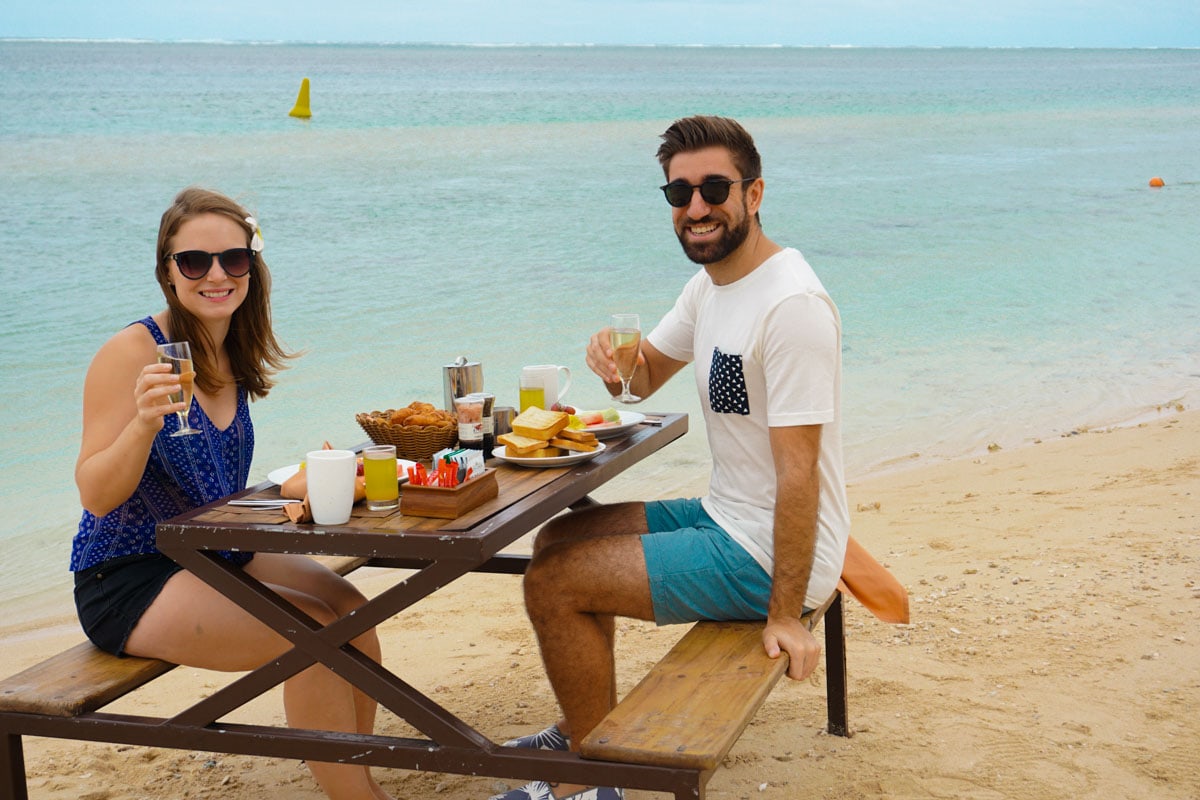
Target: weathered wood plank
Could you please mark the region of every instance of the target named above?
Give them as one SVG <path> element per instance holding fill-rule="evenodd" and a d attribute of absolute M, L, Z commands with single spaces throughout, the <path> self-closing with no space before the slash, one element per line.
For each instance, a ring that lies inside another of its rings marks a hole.
<path fill-rule="evenodd" d="M 97 648 L 90 641 L 85 641 L 0 682 L 0 711 L 46 714 L 57 716 L 74 716 L 96 710 L 173 669 L 175 665 L 160 660 L 134 657 L 119 658 Z M 357 557 L 326 556 L 315 558 L 337 573 L 345 575 L 362 565 L 368 559 Z"/>
<path fill-rule="evenodd" d="M 697 623 L 616 707 L 581 741 L 581 755 L 595 759 L 708 770 L 717 768 L 776 683 L 786 673 L 789 661 L 786 652 L 774 660 L 766 655 L 762 642 L 763 622 L 704 622 Z M 819 608 L 803 616 L 810 631 L 836 598 L 836 593 Z"/>
<path fill-rule="evenodd" d="M 762 649 L 762 622 L 697 622 L 675 646 L 580 744 L 584 757 L 606 760 L 705 769 L 716 768 L 774 685 L 786 671 L 788 663 L 786 656 L 771 660 Z"/>

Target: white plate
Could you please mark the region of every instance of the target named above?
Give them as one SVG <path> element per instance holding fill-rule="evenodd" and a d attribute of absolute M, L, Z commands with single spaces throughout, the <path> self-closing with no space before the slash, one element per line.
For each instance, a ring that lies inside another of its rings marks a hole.
<path fill-rule="evenodd" d="M 567 455 L 555 457 L 524 457 L 507 455 L 507 446 L 497 446 L 493 451 L 493 456 L 509 463 L 527 467 L 544 468 L 566 466 L 587 461 L 605 450 L 606 446 L 602 443 L 598 443 L 597 448 L 591 451 L 569 451 Z"/>
<path fill-rule="evenodd" d="M 267 479 L 275 484 L 280 485 L 297 473 L 300 467 L 299 463 L 275 469 L 268 473 Z M 398 479 L 400 483 L 404 483 L 408 481 L 407 468 L 416 465 L 416 462 L 403 459 L 397 459 L 397 467 Z"/>
<path fill-rule="evenodd" d="M 606 423 L 599 425 L 589 426 L 580 430 L 593 433 L 599 439 L 608 439 L 624 433 L 645 420 L 645 414 L 631 411 L 618 411 L 620 418 L 620 423 Z"/>
<path fill-rule="evenodd" d="M 287 466 L 278 468 L 268 473 L 267 479 L 275 484 L 280 485 L 290 478 L 299 471 L 299 463 Z"/>

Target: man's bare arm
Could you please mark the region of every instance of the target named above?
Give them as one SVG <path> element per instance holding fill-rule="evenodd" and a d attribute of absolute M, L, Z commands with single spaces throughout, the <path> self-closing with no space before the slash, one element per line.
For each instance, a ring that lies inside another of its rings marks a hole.
<path fill-rule="evenodd" d="M 790 656 L 789 677 L 799 680 L 808 676 L 817 667 L 821 648 L 815 637 L 800 621 L 815 554 L 819 489 L 818 457 L 820 447 L 821 425 L 770 428 L 770 440 L 776 475 L 776 500 L 774 530 L 774 572 L 767 624 L 763 632 L 764 647 L 770 657 L 777 657 L 782 650 Z"/>

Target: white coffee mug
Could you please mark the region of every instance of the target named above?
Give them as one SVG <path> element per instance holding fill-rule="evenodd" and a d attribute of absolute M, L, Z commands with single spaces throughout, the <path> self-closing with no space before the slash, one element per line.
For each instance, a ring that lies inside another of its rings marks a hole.
<path fill-rule="evenodd" d="M 354 501 L 357 460 L 353 450 L 311 450 L 306 456 L 307 485 L 309 501 L 314 523 L 321 525 L 341 525 L 349 521 Z"/>
<path fill-rule="evenodd" d="M 567 366 L 551 365 L 536 365 L 523 367 L 521 374 L 521 387 L 540 385 L 544 388 L 546 408 L 562 401 L 571 384 L 571 371 Z M 562 376 L 562 382 L 560 387 L 560 372 Z"/>

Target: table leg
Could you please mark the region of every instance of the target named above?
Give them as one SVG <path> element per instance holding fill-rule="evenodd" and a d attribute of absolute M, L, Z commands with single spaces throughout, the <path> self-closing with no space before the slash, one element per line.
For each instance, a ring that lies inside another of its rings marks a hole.
<path fill-rule="evenodd" d="M 463 747 L 491 746 L 490 741 L 406 682 L 350 645 L 349 641 L 469 571 L 469 564 L 458 562 L 433 562 L 404 581 L 369 600 L 367 604 L 324 628 L 272 591 L 214 553 L 194 551 L 174 555 L 181 564 L 291 641 L 296 648 L 251 672 L 173 717 L 172 724 L 207 726 L 316 662 L 324 665 L 441 745 Z"/>
<path fill-rule="evenodd" d="M 28 800 L 26 779 L 25 766 L 23 755 L 22 736 L 18 733 L 4 731 L 4 745 L 0 750 L 0 800 Z"/>

